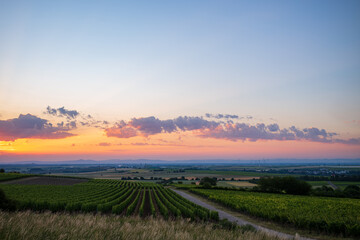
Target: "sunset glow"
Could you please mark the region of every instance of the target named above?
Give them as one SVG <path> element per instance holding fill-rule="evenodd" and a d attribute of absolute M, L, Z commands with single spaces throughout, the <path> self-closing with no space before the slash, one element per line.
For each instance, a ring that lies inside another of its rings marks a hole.
<path fill-rule="evenodd" d="M 64 1 L 3 1 L 0 5 L 0 143 L 0 162 L 40 160 L 111 159 L 136 159 L 140 158 L 172 160 L 193 159 L 254 159 L 291 158 L 304 159 L 327 158 L 360 158 L 360 152 L 360 28 L 359 1 L 348 1 L 346 5 L 338 1 L 308 1 L 309 7 L 301 1 L 255 4 L 250 1 L 230 1 L 220 6 L 218 1 L 174 2 L 153 3 L 145 1 L 140 3 L 109 1 L 106 5 L 100 2 Z"/>

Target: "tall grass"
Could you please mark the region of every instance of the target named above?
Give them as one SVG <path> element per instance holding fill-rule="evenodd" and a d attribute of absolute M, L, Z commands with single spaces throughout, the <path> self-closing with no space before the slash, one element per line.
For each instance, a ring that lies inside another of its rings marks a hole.
<path fill-rule="evenodd" d="M 182 240 L 193 239 L 202 240 L 217 239 L 226 240 L 241 239 L 254 240 L 277 239 L 258 232 L 247 231 L 243 229 L 227 230 L 211 223 L 196 223 L 181 219 L 170 221 L 152 218 L 144 219 L 137 217 L 125 217 L 110 215 L 77 214 L 53 213 L 48 212 L 42 213 L 35 213 L 30 211 L 20 212 L 4 212 L 0 211 L 0 239 L 36 239 L 38 240 L 45 239 L 49 240 L 54 239 L 102 239 L 153 240 L 160 240 L 177 239 Z"/>

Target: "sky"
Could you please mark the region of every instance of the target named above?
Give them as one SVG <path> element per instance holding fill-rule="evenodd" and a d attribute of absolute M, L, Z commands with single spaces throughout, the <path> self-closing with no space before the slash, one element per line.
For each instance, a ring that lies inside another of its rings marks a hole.
<path fill-rule="evenodd" d="M 360 1 L 305 0 L 301 1 L 200 1 L 34 1 L 2 0 L 0 7 L 0 162 L 31 160 L 118 159 L 136 159 L 140 158 L 172 160 L 199 159 L 271 159 L 360 158 Z"/>

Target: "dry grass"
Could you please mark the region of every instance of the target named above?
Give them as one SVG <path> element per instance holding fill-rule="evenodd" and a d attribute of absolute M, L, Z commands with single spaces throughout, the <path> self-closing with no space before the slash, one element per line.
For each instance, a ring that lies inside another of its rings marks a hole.
<path fill-rule="evenodd" d="M 48 212 L 42 213 L 35 213 L 30 211 L 10 213 L 0 211 L 0 239 L 74 239 L 107 239 L 148 240 L 158 240 L 179 239 L 183 240 L 192 239 L 206 240 L 213 239 L 229 240 L 237 239 L 256 240 L 275 239 L 262 233 L 249 231 L 244 232 L 240 229 L 232 230 L 221 229 L 210 223 L 194 223 L 183 220 L 166 221 L 162 219 L 143 219 L 136 217 L 123 217 L 111 215 L 71 214 L 58 213 L 56 214 Z"/>

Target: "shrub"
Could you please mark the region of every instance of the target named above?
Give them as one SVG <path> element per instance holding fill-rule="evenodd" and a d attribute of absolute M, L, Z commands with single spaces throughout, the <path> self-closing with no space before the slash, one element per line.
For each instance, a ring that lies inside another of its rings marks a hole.
<path fill-rule="evenodd" d="M 219 215 L 217 211 L 211 211 L 210 214 L 210 219 L 217 221 L 219 220 Z"/>
<path fill-rule="evenodd" d="M 201 179 L 200 184 L 201 186 L 202 184 L 205 188 L 205 184 L 207 186 L 216 186 L 217 181 L 216 178 L 205 177 Z"/>
<path fill-rule="evenodd" d="M 348 185 L 344 190 L 343 192 L 346 197 L 359 198 L 360 198 L 360 187 L 356 185 Z"/>
<path fill-rule="evenodd" d="M 311 189 L 311 185 L 306 182 L 302 180 L 300 180 L 290 176 L 285 176 L 287 177 L 264 177 L 260 179 L 258 183 L 260 191 L 269 192 L 273 192 L 275 193 L 282 192 L 290 194 L 301 195 L 309 195 Z"/>
<path fill-rule="evenodd" d="M 234 230 L 238 228 L 238 225 L 236 223 L 232 222 L 225 218 L 226 219 L 222 219 L 219 223 L 219 225 L 223 228 L 230 230 Z"/>
<path fill-rule="evenodd" d="M 0 191 L 0 209 L 11 211 L 14 211 L 16 208 L 15 202 L 7 198 L 5 194 L 1 188 Z"/>
<path fill-rule="evenodd" d="M 95 203 L 84 203 L 86 204 L 82 204 L 81 209 L 82 212 L 95 212 L 97 209 L 97 204 Z"/>

